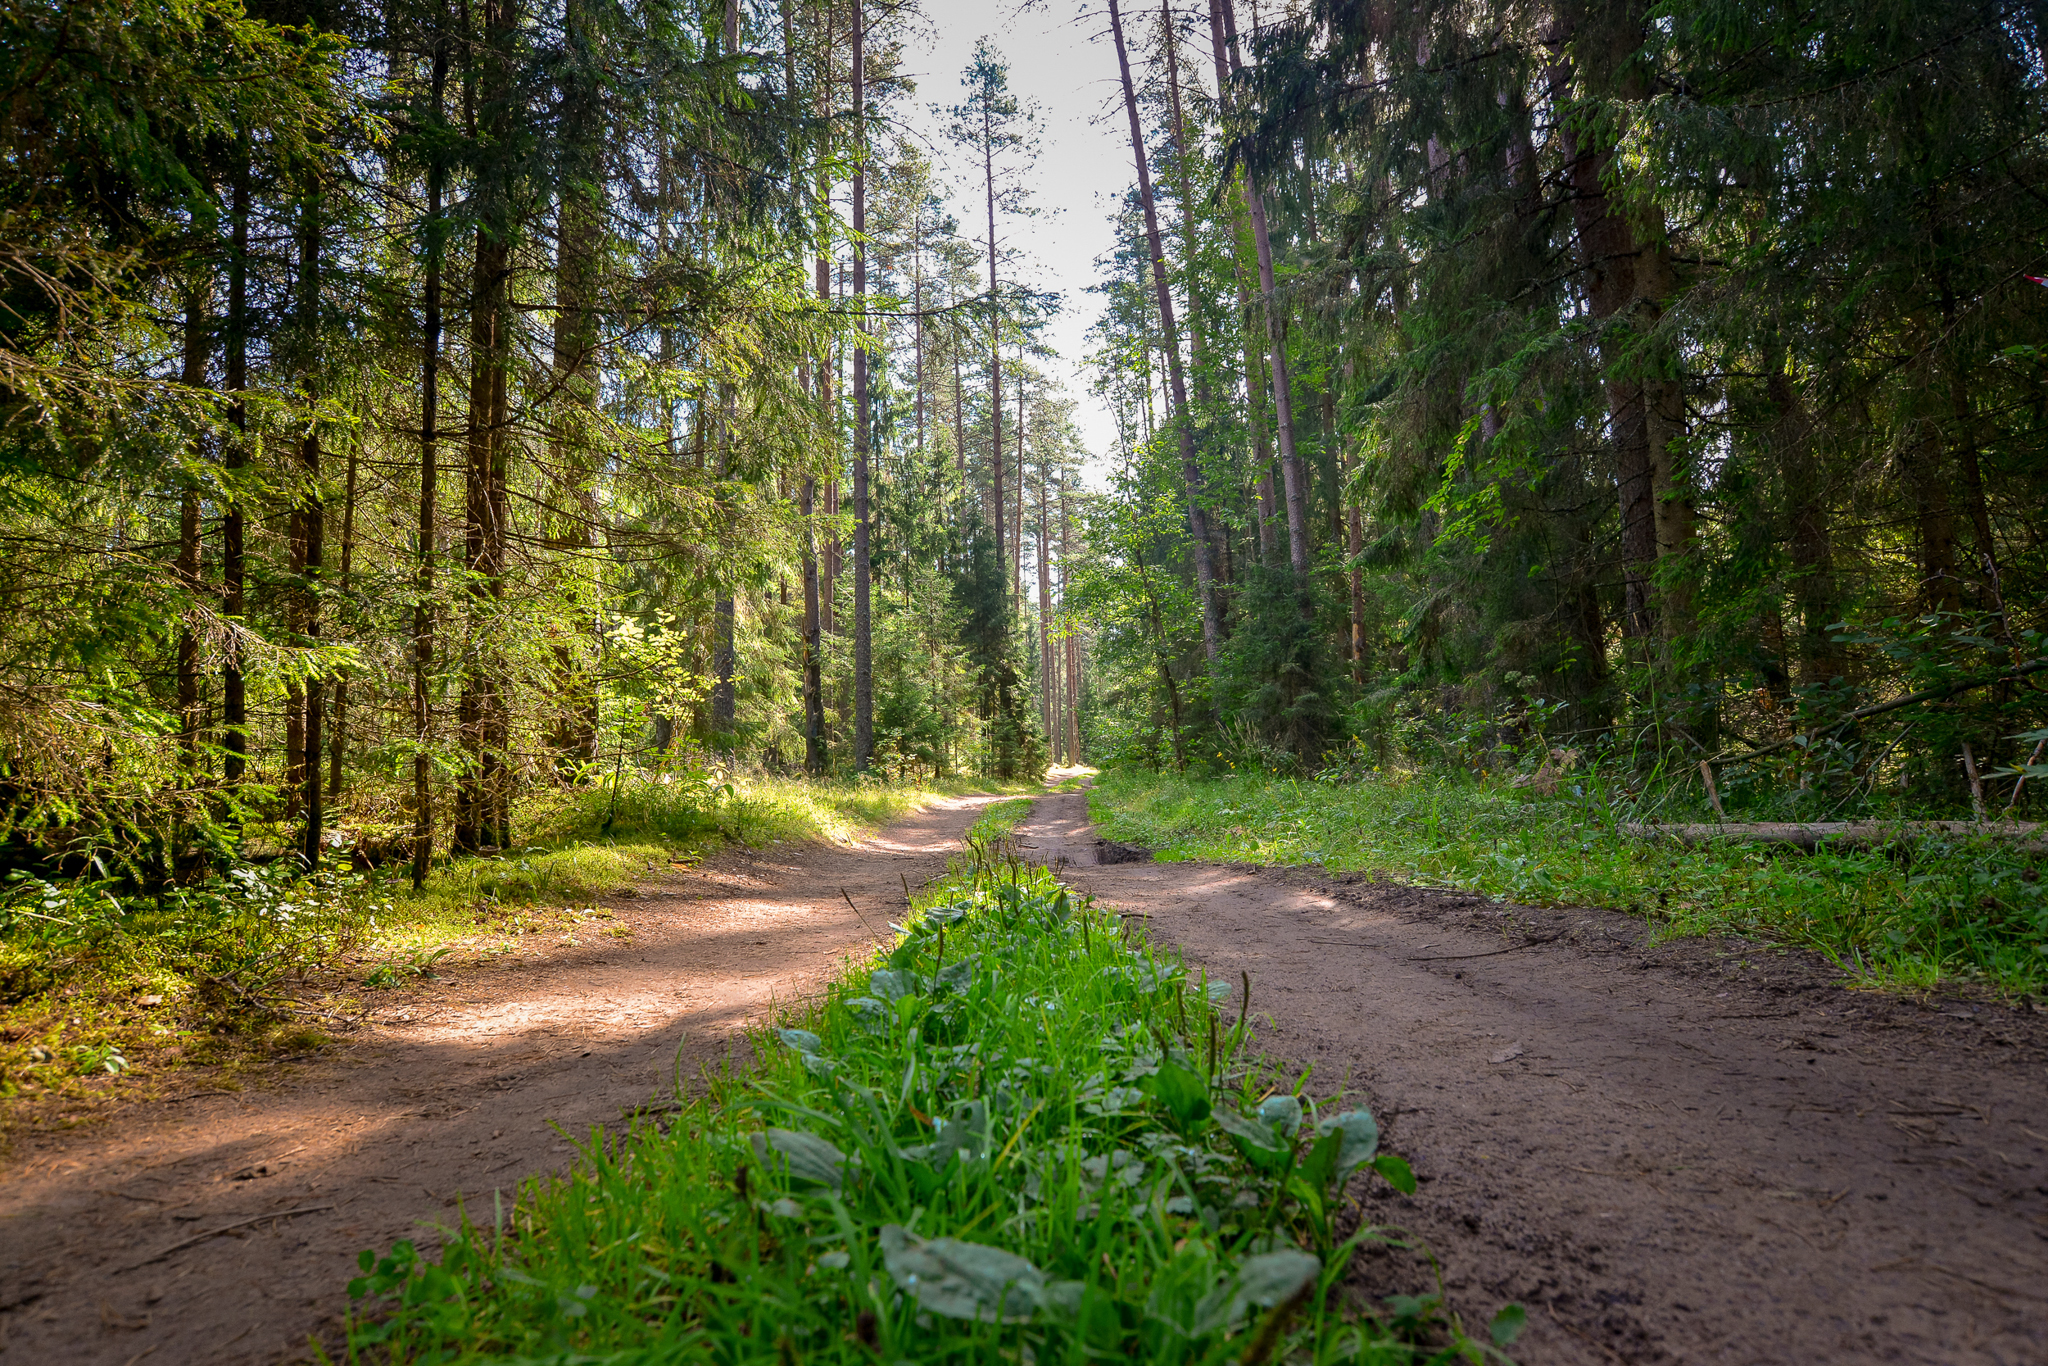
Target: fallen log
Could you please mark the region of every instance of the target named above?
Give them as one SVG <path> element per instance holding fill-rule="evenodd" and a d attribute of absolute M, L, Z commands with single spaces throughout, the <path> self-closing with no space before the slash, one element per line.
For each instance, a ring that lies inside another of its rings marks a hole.
<path fill-rule="evenodd" d="M 1933 837 L 1988 837 L 2027 852 L 2048 852 L 2048 837 L 2040 836 L 2041 823 L 2009 821 L 1983 822 L 1938 820 L 1895 822 L 1780 822 L 1692 824 L 1624 823 L 1623 832 L 1640 839 L 1671 840 L 1681 844 L 1750 843 L 1790 845 L 1810 852 L 1822 846 L 1838 849 L 1877 848 Z"/>

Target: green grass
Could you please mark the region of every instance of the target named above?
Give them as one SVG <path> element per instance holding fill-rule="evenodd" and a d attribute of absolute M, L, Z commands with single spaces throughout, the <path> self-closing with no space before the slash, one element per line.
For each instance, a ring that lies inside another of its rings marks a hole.
<path fill-rule="evenodd" d="M 1736 934 L 1819 950 L 1835 959 L 1856 984 L 1905 991 L 1971 982 L 2008 995 L 2048 992 L 2048 903 L 2040 873 L 2041 857 L 1982 840 L 1923 840 L 1907 855 L 1879 851 L 1802 853 L 1760 846 L 1683 847 L 1627 837 L 1596 776 L 1568 784 L 1548 799 L 1501 781 L 1394 772 L 1343 782 L 1283 779 L 1253 772 L 1201 779 L 1122 768 L 1104 775 L 1093 790 L 1090 809 L 1105 836 L 1154 848 L 1159 858 L 1321 865 L 1334 872 L 1360 871 L 1410 882 L 1464 888 L 1533 905 L 1582 904 L 1642 914 L 1665 935 Z"/>
<path fill-rule="evenodd" d="M 365 1260 L 350 1356 L 364 1362 L 1023 1362 L 1395 1362 L 1504 1359 L 1464 1334 L 1437 1286 L 1360 1311 L 1336 1288 L 1358 1246 L 1399 1236 L 1355 1223 L 1343 1205 L 1348 1176 L 1414 1188 L 1405 1163 L 1379 1152 L 1369 1114 L 1324 1110 L 1249 1058 L 1249 1038 L 1223 983 L 1214 987 L 1145 942 L 1141 931 L 1004 853 L 1003 839 L 1029 804 L 1002 803 L 973 832 L 979 866 L 932 889 L 885 960 L 851 965 L 807 1014 L 760 1038 L 753 1069 L 720 1077 L 661 1124 L 641 1118 L 625 1134 L 593 1135 L 568 1179 L 531 1179 L 514 1200 L 476 1211 L 432 1262 L 405 1243 Z M 1521 1316 L 1511 1308 L 1496 1321 L 1504 1344 Z"/>
<path fill-rule="evenodd" d="M 629 775 L 614 795 L 611 786 L 532 794 L 517 813 L 528 842 L 503 854 L 442 860 L 417 893 L 402 863 L 353 874 L 337 859 L 311 879 L 284 861 L 234 868 L 199 885 L 154 896 L 113 881 L 46 882 L 18 874 L 0 888 L 0 1133 L 16 1122 L 77 1122 L 120 1095 L 145 1095 L 174 1071 L 200 1065 L 226 1086 L 244 1066 L 318 1045 L 353 1010 L 388 988 L 417 983 L 445 965 L 507 953 L 539 936 L 624 932 L 597 903 L 649 875 L 735 842 L 755 847 L 806 840 L 844 841 L 969 785 L 901 786 L 762 777 L 732 780 Z"/>

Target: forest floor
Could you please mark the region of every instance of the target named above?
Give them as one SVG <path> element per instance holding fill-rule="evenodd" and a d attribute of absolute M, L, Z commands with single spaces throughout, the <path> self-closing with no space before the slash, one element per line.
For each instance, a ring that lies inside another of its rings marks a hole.
<path fill-rule="evenodd" d="M 408 1238 L 429 1249 L 460 1203 L 474 1222 L 489 1225 L 498 1193 L 510 1200 L 523 1178 L 568 1167 L 576 1141 L 710 1069 L 744 1062 L 743 1028 L 812 990 L 905 910 L 904 890 L 940 873 L 990 796 L 946 799 L 848 847 L 816 843 L 729 850 L 694 868 L 642 881 L 633 896 L 600 899 L 614 919 L 594 942 L 565 935 L 540 953 L 462 969 L 389 996 L 374 1025 L 237 1092 L 210 1090 L 130 1107 L 87 1129 L 21 1133 L 0 1184 L 0 1364 L 272 1363 L 302 1357 L 312 1335 L 332 1339 L 359 1253 Z"/>
<path fill-rule="evenodd" d="M 1259 1048 L 1314 1071 L 1310 1091 L 1362 1093 L 1423 1183 L 1413 1198 L 1375 1187 L 1365 1217 L 1412 1231 L 1442 1262 L 1451 1307 L 1479 1322 L 1508 1299 L 1527 1305 L 1530 1326 L 1513 1351 L 1522 1363 L 2037 1362 L 2048 1356 L 2048 1017 L 1971 1002 L 1844 991 L 1825 960 L 1733 940 L 1648 941 L 1645 922 L 1615 913 L 1527 908 L 1378 882 L 1204 863 L 1098 863 L 1085 793 L 1045 796 L 1018 835 L 1032 861 L 1067 860 L 1066 879 L 1133 914 L 1215 976 L 1248 973 Z M 409 1237 L 429 1248 L 459 1202 L 481 1224 L 524 1177 L 566 1167 L 577 1139 L 744 1049 L 741 1029 L 811 989 L 902 911 L 904 890 L 936 875 L 990 797 L 949 799 L 849 848 L 809 845 L 729 852 L 605 903 L 629 936 L 555 945 L 542 958 L 467 970 L 409 989 L 377 1026 L 244 1091 L 141 1104 L 91 1129 L 23 1136 L 0 1180 L 0 1363 L 277 1363 L 332 1332 L 358 1252 Z M 1415 1288 L 1414 1253 L 1388 1251 L 1363 1258 L 1354 1285 L 1367 1296 Z"/>
<path fill-rule="evenodd" d="M 1375 1184 L 1365 1218 L 1410 1230 L 1439 1258 L 1451 1308 L 1481 1320 L 1506 1299 L 1528 1307 L 1528 1329 L 1512 1350 L 1521 1363 L 2042 1363 L 2048 1353 L 2048 1015 L 1977 1001 L 1848 991 L 1826 959 L 1728 937 L 1653 941 L 1643 919 L 1586 909 L 1540 909 L 1299 868 L 1098 859 L 1085 793 L 1044 799 L 1016 836 L 1031 861 L 1068 860 L 1064 879 L 1148 923 L 1150 935 L 1221 978 L 1247 973 L 1258 1048 L 1313 1071 L 1311 1095 L 1360 1094 L 1379 1117 L 1386 1146 L 1411 1161 L 1421 1186 L 1412 1198 Z M 1363 1258 L 1354 1283 L 1369 1296 L 1412 1287 L 1410 1253 Z"/>

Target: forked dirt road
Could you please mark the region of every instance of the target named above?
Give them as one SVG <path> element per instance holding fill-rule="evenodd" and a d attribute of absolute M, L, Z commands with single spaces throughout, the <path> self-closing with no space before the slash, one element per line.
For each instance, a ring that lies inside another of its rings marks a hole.
<path fill-rule="evenodd" d="M 1415 1198 L 1369 1194 L 1367 1218 L 1413 1231 L 1442 1259 L 1452 1306 L 1477 1319 L 1516 1299 L 1531 1315 L 1514 1355 L 1527 1366 L 1587 1363 L 2048 1363 L 2048 1017 L 1951 1002 L 1928 1005 L 1841 991 L 1824 965 L 1739 944 L 1645 944 L 1642 922 L 1589 911 L 1536 911 L 1384 884 L 1193 864 L 1097 865 L 1084 794 L 1046 797 L 1020 835 L 1034 859 L 1068 859 L 1067 879 L 1134 914 L 1217 976 L 1249 972 L 1260 1048 L 1313 1070 L 1314 1093 L 1362 1092 L 1423 1182 Z M 0 1366 L 276 1363 L 300 1357 L 310 1334 L 331 1332 L 357 1252 L 409 1236 L 429 1246 L 459 1197 L 480 1220 L 522 1177 L 566 1166 L 577 1136 L 723 1059 L 743 1024 L 802 994 L 902 909 L 903 887 L 936 874 L 985 799 L 959 799 L 905 820 L 855 849 L 795 848 L 726 857 L 607 904 L 634 933 L 499 967 L 461 970 L 410 996 L 405 1019 L 338 1046 L 275 1088 L 142 1107 L 92 1131 L 23 1140 L 0 1177 Z M 1412 1253 L 1368 1256 L 1356 1281 L 1365 1295 L 1415 1290 L 1422 1279 Z"/>
<path fill-rule="evenodd" d="M 103 1126 L 66 1135 L 22 1138 L 0 1177 L 0 1365 L 221 1366 L 299 1359 L 311 1334 L 332 1332 L 358 1252 L 407 1237 L 431 1247 L 436 1224 L 452 1223 L 458 1198 L 478 1222 L 490 1221 L 494 1190 L 511 1196 L 524 1176 L 564 1168 L 574 1151 L 556 1129 L 580 1138 L 708 1066 L 719 1066 L 743 1025 L 811 989 L 904 909 L 903 886 L 937 875 L 988 797 L 942 802 L 849 849 L 807 845 L 716 857 L 699 870 L 643 884 L 636 898 L 606 901 L 631 937 L 549 945 L 540 958 L 456 971 L 409 998 L 399 1020 L 339 1044 L 283 1085 L 259 1092 L 198 1094 L 180 1103 L 141 1106 Z"/>
<path fill-rule="evenodd" d="M 1312 1093 L 1362 1092 L 1423 1184 L 1412 1199 L 1377 1184 L 1366 1217 L 1419 1234 L 1443 1262 L 1451 1305 L 1481 1320 L 1507 1299 L 1528 1307 L 1529 1328 L 1513 1352 L 1526 1366 L 1682 1362 L 1733 1366 L 1884 1362 L 2041 1366 L 2048 1348 L 2048 1016 L 1953 1001 L 1920 1003 L 1840 990 L 1825 963 L 1739 943 L 1687 941 L 1649 947 L 1641 920 L 1582 910 L 1539 911 L 1382 883 L 1189 863 L 1095 863 L 1084 793 L 1044 799 L 1017 836 L 1032 861 L 1070 860 L 1067 880 L 1148 922 L 1151 932 L 1221 978 L 1248 972 L 1259 1048 L 1313 1069 Z M 1415 1288 L 1407 1253 L 1365 1260 L 1359 1287 L 1369 1295 Z"/>

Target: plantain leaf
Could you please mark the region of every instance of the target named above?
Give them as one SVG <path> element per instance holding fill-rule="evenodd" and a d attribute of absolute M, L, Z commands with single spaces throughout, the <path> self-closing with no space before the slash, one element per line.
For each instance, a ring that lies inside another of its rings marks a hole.
<path fill-rule="evenodd" d="M 1254 1166 L 1264 1171 L 1275 1171 L 1285 1166 L 1291 1158 L 1291 1147 L 1278 1137 L 1273 1127 L 1257 1119 L 1245 1116 L 1226 1106 L 1215 1111 L 1214 1117 L 1219 1126 L 1229 1134 L 1242 1155 Z"/>
<path fill-rule="evenodd" d="M 1408 1163 L 1398 1155 L 1387 1153 L 1375 1157 L 1371 1164 L 1389 1183 L 1404 1194 L 1413 1194 L 1417 1187 L 1417 1182 Z"/>
<path fill-rule="evenodd" d="M 837 1190 L 843 1185 L 843 1170 L 846 1160 L 844 1153 L 831 1143 L 808 1133 L 778 1128 L 771 1128 L 766 1131 L 768 1145 L 785 1156 L 792 1176 Z"/>
<path fill-rule="evenodd" d="M 806 1030 L 785 1028 L 777 1031 L 783 1043 L 803 1054 L 814 1055 L 819 1054 L 822 1044 L 818 1035 Z"/>
<path fill-rule="evenodd" d="M 953 964 L 943 967 L 937 974 L 935 984 L 936 988 L 964 991 L 971 985 L 974 973 L 974 965 L 979 955 L 972 955 Z"/>
<path fill-rule="evenodd" d="M 1343 1179 L 1359 1166 L 1371 1160 L 1377 1151 L 1379 1134 L 1376 1121 L 1368 1110 L 1361 1108 L 1321 1120 L 1315 1127 L 1319 1136 L 1335 1132 L 1343 1134 L 1332 1176 L 1336 1179 Z"/>
<path fill-rule="evenodd" d="M 1027 1259 L 994 1247 L 948 1238 L 923 1240 L 892 1223 L 879 1231 L 885 1265 L 895 1283 L 926 1311 L 946 1317 L 991 1322 L 1018 1322 L 1027 1320 L 1047 1303 L 1043 1274 Z"/>
<path fill-rule="evenodd" d="M 891 969 L 879 969 L 870 976 L 869 989 L 873 996 L 892 1003 L 914 993 L 915 985 L 911 972 Z"/>
<path fill-rule="evenodd" d="M 1237 1279 L 1237 1295 L 1242 1302 L 1269 1308 L 1292 1297 L 1321 1273 L 1322 1265 L 1317 1256 L 1295 1249 L 1283 1249 L 1247 1258 L 1239 1267 Z"/>
<path fill-rule="evenodd" d="M 1211 1106 L 1207 1084 L 1201 1076 L 1190 1069 L 1170 1059 L 1161 1061 L 1156 1072 L 1145 1079 L 1145 1087 L 1165 1106 L 1176 1122 L 1184 1131 L 1210 1114 Z"/>
<path fill-rule="evenodd" d="M 1275 1095 L 1262 1102 L 1258 1111 L 1259 1118 L 1278 1129 L 1283 1138 L 1291 1138 L 1301 1125 L 1303 1113 L 1300 1101 L 1292 1095 Z"/>

